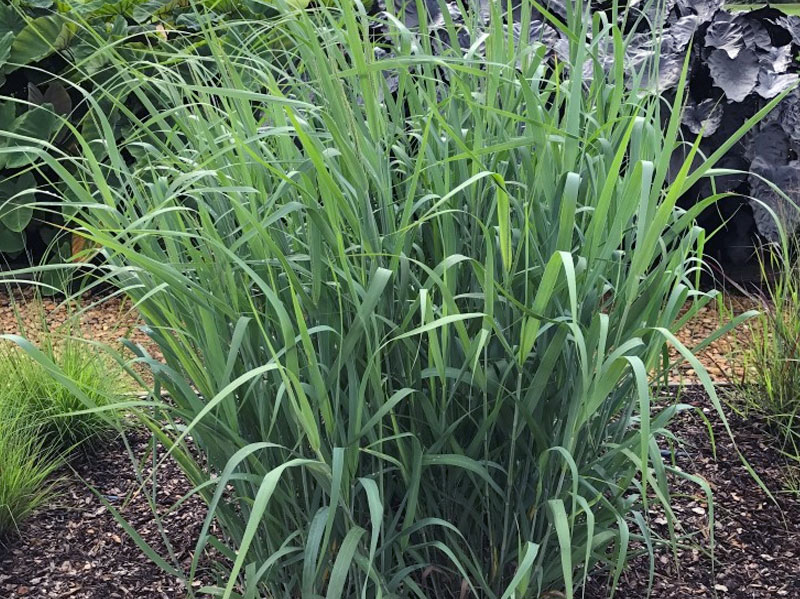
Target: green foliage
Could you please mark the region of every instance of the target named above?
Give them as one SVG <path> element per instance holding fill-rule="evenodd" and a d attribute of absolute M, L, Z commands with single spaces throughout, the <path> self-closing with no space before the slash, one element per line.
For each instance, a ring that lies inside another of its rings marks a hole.
<path fill-rule="evenodd" d="M 763 309 L 750 326 L 750 335 L 743 347 L 743 354 L 747 377 L 740 394 L 744 401 L 735 405 L 761 415 L 771 422 L 787 456 L 800 463 L 800 317 L 800 258 L 797 239 L 788 240 L 784 237 L 786 244 L 782 249 L 776 245 L 768 248 L 762 254 L 762 276 L 768 282 L 761 297 Z"/>
<path fill-rule="evenodd" d="M 138 349 L 158 385 L 143 419 L 180 462 L 211 507 L 196 548 L 196 560 L 211 544 L 227 558 L 228 575 L 212 593 L 226 597 L 537 597 L 552 589 L 575 597 L 575 588 L 598 562 L 619 576 L 631 541 L 662 542 L 648 526 L 648 500 L 661 503 L 674 534 L 668 477 L 690 478 L 710 494 L 709 486 L 663 461 L 659 446 L 678 407 L 652 408 L 649 374 L 662 371 L 666 343 L 675 344 L 703 377 L 703 368 L 671 334 L 712 298 L 693 288 L 706 235 L 693 219 L 714 197 L 685 213 L 675 203 L 751 125 L 750 121 L 707 162 L 689 151 L 683 168 L 667 177 L 678 136 L 683 84 L 672 107 L 615 69 L 604 73 L 599 49 L 613 48 L 620 66 L 625 45 L 620 30 L 578 10 L 570 12 L 570 61 L 550 64 L 541 45 L 511 38 L 495 3 L 484 42 L 486 59 L 462 53 L 453 37 L 437 57 L 424 30 L 418 39 L 396 21 L 384 23 L 394 52 L 379 61 L 367 34 L 373 19 L 348 2 L 285 18 L 202 25 L 202 51 L 176 49 L 169 66 L 107 50 L 115 74 L 87 100 L 96 131 L 113 131 L 109 108 L 122 111 L 131 92 L 146 108 L 123 139 L 106 135 L 103 147 L 86 142 L 75 159 L 37 154 L 62 182 L 83 235 L 103 250 L 105 275 L 134 299 L 166 361 L 165 366 Z M 170 403 L 160 402 L 160 388 L 169 391 Z M 185 447 L 189 434 L 201 456 Z M 212 518 L 224 533 L 213 537 Z M 720 403 L 705 376 L 715 408 Z"/>
<path fill-rule="evenodd" d="M 4 387 L 0 389 L 0 547 L 7 536 L 17 531 L 19 525 L 29 514 L 48 500 L 52 495 L 53 485 L 48 479 L 61 462 L 46 447 L 46 439 L 41 434 L 36 419 L 17 405 L 15 396 L 8 393 L 8 388 Z"/>
<path fill-rule="evenodd" d="M 20 333 L 29 337 L 32 341 L 16 335 L 3 335 L 4 340 L 0 344 L 0 396 L 8 398 L 36 424 L 39 435 L 46 438 L 46 447 L 58 449 L 59 453 L 67 452 L 79 446 L 89 446 L 118 429 L 121 423 L 121 414 L 113 408 L 132 387 L 132 381 L 113 357 L 98 345 L 81 339 L 78 321 L 80 313 L 68 313 L 65 322 L 57 327 L 52 327 L 40 299 L 26 300 L 24 314 L 15 300 L 12 304 Z M 95 412 L 85 412 L 87 408 L 101 408 Z"/>
<path fill-rule="evenodd" d="M 40 350 L 44 361 L 38 361 L 8 343 L 0 345 L 0 380 L 4 395 L 10 397 L 30 414 L 31 419 L 39 423 L 40 434 L 46 438 L 47 446 L 68 450 L 83 445 L 91 445 L 119 428 L 121 414 L 107 409 L 120 399 L 131 387 L 123 370 L 94 346 L 73 337 L 54 337 L 47 335 Z M 90 407 L 107 408 L 101 412 L 85 412 L 88 400 Z M 58 377 L 53 376 L 48 368 L 50 362 L 60 373 Z M 63 377 L 67 377 L 69 383 L 65 384 Z"/>
<path fill-rule="evenodd" d="M 168 46 L 161 24 L 169 25 L 174 43 L 191 43 L 191 32 L 198 27 L 193 8 L 185 1 L 157 2 L 102 0 L 65 2 L 13 0 L 0 7 L 0 148 L 8 151 L 0 156 L 0 256 L 12 260 L 28 250 L 26 258 L 42 259 L 43 249 L 37 253 L 29 247 L 31 236 L 44 248 L 55 238 L 60 244 L 64 235 L 56 235 L 65 219 L 59 204 L 52 201 L 50 180 L 46 172 L 32 181 L 28 169 L 36 165 L 36 156 L 25 150 L 34 142 L 47 142 L 66 152 L 74 151 L 74 142 L 66 123 L 81 127 L 83 112 L 72 100 L 79 95 L 79 86 L 92 86 L 103 79 L 103 69 L 108 65 L 100 50 L 109 45 L 117 45 L 129 60 L 137 61 L 137 53 L 149 52 L 154 61 L 159 46 Z M 213 18 L 221 18 L 225 10 L 240 14 L 248 2 L 213 2 L 218 8 Z M 9 203 L 9 187 L 28 205 L 21 209 Z M 125 120 L 116 114 L 115 135 L 125 135 Z M 90 139 L 96 138 L 90 127 L 82 127 L 83 135 Z M 10 213 L 19 216 L 14 226 L 9 226 Z M 136 110 L 135 98 L 129 103 L 128 110 Z M 37 208 L 35 212 L 30 209 L 34 201 Z M 17 223 L 27 221 L 21 229 Z"/>

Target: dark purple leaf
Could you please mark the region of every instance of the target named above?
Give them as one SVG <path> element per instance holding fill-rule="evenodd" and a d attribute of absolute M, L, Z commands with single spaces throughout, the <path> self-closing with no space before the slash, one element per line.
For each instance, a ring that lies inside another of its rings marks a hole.
<path fill-rule="evenodd" d="M 759 157 L 772 166 L 780 166 L 788 164 L 789 158 L 790 141 L 788 136 L 782 126 L 778 123 L 773 123 L 763 127 L 753 135 L 750 141 L 750 146 L 747 153 L 753 158 Z"/>
<path fill-rule="evenodd" d="M 768 31 L 759 21 L 743 16 L 737 16 L 736 19 L 741 23 L 743 32 L 743 40 L 746 47 L 752 49 L 769 50 L 772 45 L 771 39 Z"/>
<path fill-rule="evenodd" d="M 752 174 L 749 179 L 753 199 L 751 203 L 754 219 L 759 233 L 771 241 L 776 241 L 780 239 L 777 220 L 787 232 L 794 232 L 800 222 L 800 211 L 797 206 L 800 201 L 800 162 L 795 160 L 781 166 L 774 166 L 761 156 L 756 156 L 751 165 Z M 770 181 L 783 191 L 788 200 L 778 193 L 767 183 L 763 179 Z"/>
<path fill-rule="evenodd" d="M 418 27 L 420 20 L 417 8 L 417 0 L 394 0 L 395 12 L 408 27 Z M 423 0 L 422 4 L 425 8 L 427 13 L 426 17 L 428 21 L 432 20 L 439 16 L 440 12 L 440 8 L 437 0 Z"/>
<path fill-rule="evenodd" d="M 704 137 L 712 135 L 716 132 L 722 122 L 723 112 L 723 107 L 721 103 L 713 99 L 707 99 L 697 104 L 690 101 L 685 107 L 682 119 L 683 124 L 687 126 L 692 133 L 698 134 L 702 133 Z"/>
<path fill-rule="evenodd" d="M 787 46 L 773 47 L 764 52 L 759 53 L 759 61 L 765 70 L 776 74 L 785 73 L 792 61 L 791 47 Z"/>
<path fill-rule="evenodd" d="M 669 27 L 668 34 L 673 39 L 673 49 L 676 51 L 681 51 L 686 48 L 689 42 L 695 34 L 701 23 L 699 18 L 693 14 L 679 19 Z"/>
<path fill-rule="evenodd" d="M 798 75 L 794 73 L 788 73 L 778 74 L 766 71 L 760 71 L 758 78 L 758 83 L 755 90 L 760 96 L 766 99 L 771 99 L 777 96 L 797 83 L 798 79 Z"/>
<path fill-rule="evenodd" d="M 744 36 L 744 28 L 740 20 L 727 13 L 720 13 L 709 26 L 706 32 L 705 39 L 706 46 L 724 51 L 730 59 L 735 59 L 745 46 Z"/>
<path fill-rule="evenodd" d="M 790 34 L 794 44 L 800 46 L 800 17 L 793 15 L 789 16 L 783 16 L 776 19 L 775 22 L 782 27 Z"/>
<path fill-rule="evenodd" d="M 677 0 L 675 6 L 682 16 L 693 14 L 698 16 L 700 21 L 704 23 L 710 21 L 714 15 L 723 7 L 723 0 Z"/>
<path fill-rule="evenodd" d="M 714 84 L 724 91 L 729 100 L 736 102 L 741 102 L 753 91 L 758 81 L 759 63 L 756 53 L 752 50 L 746 49 L 739 52 L 735 59 L 731 59 L 726 51 L 719 49 L 712 51 L 708 58 L 708 65 Z"/>

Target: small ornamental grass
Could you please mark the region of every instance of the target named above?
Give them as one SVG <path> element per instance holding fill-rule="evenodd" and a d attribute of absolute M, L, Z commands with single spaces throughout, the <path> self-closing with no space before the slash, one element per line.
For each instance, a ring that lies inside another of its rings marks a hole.
<path fill-rule="evenodd" d="M 748 338 L 741 348 L 746 372 L 740 395 L 743 401 L 734 402 L 733 407 L 761 415 L 770 423 L 783 451 L 796 465 L 800 465 L 800 317 L 800 254 L 797 240 L 783 235 L 781 244 L 776 244 L 760 252 L 762 271 L 762 277 L 766 282 L 759 297 L 762 303 L 762 310 L 751 326 Z"/>
<path fill-rule="evenodd" d="M 32 512 L 53 497 L 53 481 L 50 477 L 60 464 L 60 460 L 47 446 L 46 438 L 42 433 L 39 421 L 17 404 L 16 397 L 7 393 L 4 387 L 0 392 L 0 551 L 9 536 L 17 532 L 20 524 Z"/>
<path fill-rule="evenodd" d="M 77 136 L 78 158 L 31 143 L 76 214 L 72 225 L 104 254 L 103 273 L 134 299 L 166 361 L 165 366 L 140 351 L 140 360 L 151 365 L 157 386 L 141 416 L 175 455 L 210 506 L 190 571 L 177 572 L 192 584 L 200 557 L 210 545 L 227 557 L 226 574 L 209 593 L 225 597 L 536 597 L 555 589 L 571 598 L 592 568 L 601 563 L 618 578 L 634 539 L 651 551 L 661 541 L 649 527 L 648 502 L 662 503 L 674 544 L 675 519 L 667 480 L 676 475 L 709 487 L 661 458 L 677 406 L 654 409 L 649 378 L 666 370 L 666 344 L 674 344 L 699 372 L 717 409 L 720 405 L 701 366 L 672 334 L 712 297 L 695 290 L 706 235 L 693 220 L 716 196 L 685 213 L 675 203 L 751 125 L 749 121 L 719 153 L 700 161 L 690 140 L 683 168 L 671 170 L 686 80 L 670 105 L 623 72 L 624 33 L 570 2 L 568 61 L 551 61 L 537 42 L 514 39 L 496 2 L 480 45 L 462 52 L 455 23 L 447 22 L 445 40 L 411 32 L 393 18 L 367 16 L 356 2 L 335 3 L 307 11 L 284 10 L 275 20 L 207 24 L 193 53 L 143 54 L 141 63 L 117 61 L 112 47 L 99 50 L 114 69 L 85 101 L 102 141 Z M 149 110 L 117 144 L 112 117 L 132 93 Z M 380 24 L 391 51 L 379 60 L 369 36 Z M 523 31 L 534 3 L 521 2 Z M 186 450 L 189 435 L 201 455 Z"/>
<path fill-rule="evenodd" d="M 68 451 L 79 446 L 87 448 L 118 428 L 119 414 L 110 409 L 131 386 L 127 375 L 122 368 L 95 346 L 73 337 L 48 337 L 38 352 L 56 369 L 55 373 L 15 345 L 5 342 L 0 345 L 0 386 L 2 393 L 27 412 L 32 420 L 39 422 L 39 433 L 46 438 L 48 446 Z M 87 410 L 87 399 L 92 407 L 103 407 L 102 411 Z"/>
<path fill-rule="evenodd" d="M 66 333 L 76 331 L 72 315 L 60 329 L 52 328 L 40 303 L 34 300 L 23 309 L 27 317 L 40 322 L 22 321 L 20 307 L 12 301 L 18 322 L 17 328 L 36 337 L 37 346 L 17 335 L 3 334 L 0 343 L 0 541 L 16 532 L 22 521 L 32 512 L 53 498 L 58 481 L 53 472 L 78 448 L 89 449 L 121 426 L 121 414 L 112 407 L 132 385 L 127 374 L 102 348 Z"/>
<path fill-rule="evenodd" d="M 19 281 L 9 285 L 7 276 L 6 292 L 15 321 L 15 335 L 4 331 L 0 338 L 0 393 L 37 424 L 39 434 L 45 436 L 47 448 L 68 453 L 81 445 L 85 450 L 120 428 L 122 413 L 113 407 L 134 389 L 134 379 L 128 375 L 114 351 L 98 343 L 84 340 L 81 322 L 82 310 L 69 300 L 54 308 L 47 309 L 38 294 L 26 299 L 17 297 Z"/>

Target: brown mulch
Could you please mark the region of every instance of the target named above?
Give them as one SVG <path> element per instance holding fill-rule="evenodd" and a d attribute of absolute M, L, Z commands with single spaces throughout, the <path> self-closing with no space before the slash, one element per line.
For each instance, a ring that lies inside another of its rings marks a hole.
<path fill-rule="evenodd" d="M 155 494 L 151 481 L 142 487 L 132 460 L 121 438 L 106 445 L 94 455 L 82 455 L 71 464 L 78 476 L 65 467 L 57 498 L 46 508 L 39 511 L 24 523 L 17 538 L 6 540 L 5 548 L 0 544 L 0 597 L 7 599 L 25 598 L 34 599 L 68 598 L 79 599 L 176 599 L 186 596 L 186 589 L 177 578 L 165 573 L 146 556 L 87 485 L 91 485 L 111 503 L 140 535 L 169 563 L 174 564 L 154 517 L 149 501 L 155 502 L 157 512 L 162 518 L 163 535 L 168 539 L 174 559 L 182 569 L 187 570 L 206 511 L 204 502 L 193 496 L 169 514 L 173 505 L 192 488 L 177 464 L 169 458 L 157 471 L 157 484 Z M 152 444 L 148 435 L 135 431 L 128 434 L 128 441 L 145 481 L 152 473 Z M 156 449 L 157 460 L 163 456 L 163 449 Z"/>
<path fill-rule="evenodd" d="M 750 319 L 737 328 L 716 340 L 698 354 L 698 358 L 713 380 L 718 383 L 741 383 L 746 377 L 742 354 L 752 327 L 759 325 L 756 319 Z M 733 316 L 737 316 L 751 310 L 761 310 L 762 306 L 754 299 L 739 295 L 724 295 L 722 309 L 714 300 L 707 305 L 676 334 L 677 339 L 690 349 L 695 345 L 710 336 Z M 670 376 L 671 382 L 676 383 L 692 384 L 700 381 L 692 365 L 684 362 Z M 671 348 L 669 353 L 673 359 L 678 357 L 678 352 Z"/>
<path fill-rule="evenodd" d="M 739 457 L 718 416 L 704 392 L 697 388 L 690 388 L 680 397 L 681 401 L 699 409 L 712 424 L 716 442 L 715 460 L 704 421 L 696 411 L 682 412 L 670 428 L 685 444 L 679 451 L 677 465 L 685 472 L 700 476 L 708 481 L 714 494 L 715 546 L 713 563 L 707 551 L 709 544 L 709 514 L 704 492 L 695 483 L 673 480 L 674 511 L 683 528 L 678 534 L 688 535 L 678 553 L 677 566 L 671 549 L 663 547 L 656 550 L 652 599 L 747 599 L 800 598 L 800 494 L 791 492 L 787 484 L 790 465 L 781 455 L 764 422 L 756 417 L 745 418 L 725 410 L 739 449 L 773 496 L 774 500 L 759 488 Z M 642 556 L 634 560 L 623 573 L 615 599 L 638 599 L 648 596 L 649 558 Z M 603 599 L 609 596 L 600 576 L 596 576 L 587 590 L 587 597 Z M 668 533 L 663 512 L 653 507 L 649 516 L 655 528 L 666 540 Z"/>
<path fill-rule="evenodd" d="M 129 300 L 118 297 L 85 296 L 79 302 L 68 302 L 61 298 L 36 300 L 28 293 L 16 293 L 11 296 L 3 292 L 0 296 L 0 332 L 18 334 L 25 336 L 35 342 L 39 340 L 45 330 L 52 332 L 78 336 L 83 335 L 88 339 L 112 345 L 116 349 L 120 349 L 118 343 L 121 338 L 129 338 L 137 343 L 149 344 L 149 339 L 138 327 L 142 324 L 138 314 Z"/>

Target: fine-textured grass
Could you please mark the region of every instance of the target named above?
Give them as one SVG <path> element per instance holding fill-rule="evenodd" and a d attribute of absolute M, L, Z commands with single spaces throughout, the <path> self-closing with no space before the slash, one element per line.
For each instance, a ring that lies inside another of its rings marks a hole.
<path fill-rule="evenodd" d="M 0 549 L 9 535 L 14 534 L 25 517 L 52 497 L 53 485 L 50 477 L 60 462 L 56 454 L 47 448 L 45 438 L 36 419 L 16 405 L 15 398 L 0 389 Z"/>
<path fill-rule="evenodd" d="M 45 437 L 48 446 L 67 449 L 96 442 L 115 429 L 113 411 L 94 412 L 86 410 L 85 397 L 96 406 L 110 406 L 130 389 L 125 372 L 96 347 L 71 336 L 59 340 L 49 339 L 40 351 L 80 390 L 83 399 L 72 389 L 50 373 L 43 365 L 15 346 L 7 343 L 0 344 L 0 392 L 30 413 L 31 418 L 40 422 L 39 433 Z"/>
<path fill-rule="evenodd" d="M 39 434 L 45 436 L 48 449 L 68 451 L 79 446 L 88 447 L 119 428 L 121 413 L 111 407 L 133 389 L 133 380 L 115 360 L 112 353 L 98 343 L 83 340 L 80 322 L 81 312 L 66 305 L 60 308 L 65 311 L 62 324 L 53 323 L 40 298 L 17 300 L 10 287 L 7 291 L 16 322 L 15 329 L 31 341 L 24 341 L 40 358 L 21 350 L 16 342 L 22 338 L 3 334 L 4 340 L 0 342 L 0 394 L 11 401 L 37 425 Z M 98 411 L 86 410 L 93 407 L 102 408 Z"/>
<path fill-rule="evenodd" d="M 762 273 L 766 282 L 761 295 L 762 310 L 750 329 L 750 334 L 743 348 L 745 364 L 748 375 L 742 390 L 745 410 L 760 414 L 771 422 L 787 456 L 800 463 L 800 317 L 800 255 L 797 248 L 797 241 L 784 238 L 785 245 L 772 247 L 761 253 Z"/>
<path fill-rule="evenodd" d="M 671 334 L 712 297 L 694 290 L 705 236 L 692 219 L 711 198 L 687 214 L 676 207 L 677 199 L 710 169 L 735 138 L 707 161 L 696 160 L 690 139 L 683 169 L 669 168 L 678 137 L 684 80 L 671 106 L 623 71 L 624 35 L 576 2 L 569 15 L 570 60 L 549 61 L 539 43 L 509 38 L 499 3 L 493 3 L 481 52 L 459 50 L 455 23 L 438 36 L 414 35 L 396 20 L 385 19 L 393 53 L 378 60 L 368 37 L 370 21 L 356 2 L 335 3 L 310 11 L 283 10 L 275 20 L 207 26 L 195 54 L 180 52 L 121 64 L 110 47 L 100 50 L 115 69 L 86 101 L 103 143 L 77 135 L 80 157 L 67 156 L 54 147 L 35 148 L 75 209 L 74 227 L 103 250 L 102 274 L 132 296 L 166 359 L 166 367 L 142 354 L 160 387 L 169 391 L 171 404 L 161 403 L 158 418 L 175 419 L 172 428 L 145 420 L 174 453 L 211 507 L 195 555 L 212 545 L 228 558 L 226 576 L 212 593 L 225 597 L 536 597 L 555 589 L 570 597 L 597 562 L 619 575 L 634 538 L 651 551 L 659 540 L 648 525 L 648 500 L 663 504 L 671 532 L 675 526 L 667 480 L 670 475 L 694 479 L 661 458 L 660 443 L 678 406 L 652 409 L 649 373 L 664 373 L 667 342 L 678 346 L 716 396 L 702 368 Z M 121 143 L 114 143 L 112 111 L 125 111 L 129 93 L 148 109 Z M 196 566 L 182 573 L 147 549 L 163 566 L 192 581 Z M 184 445 L 189 434 L 203 455 L 198 461 Z M 524 31 L 532 4 L 522 2 Z M 211 534 L 213 517 L 222 529 L 218 539 Z"/>

